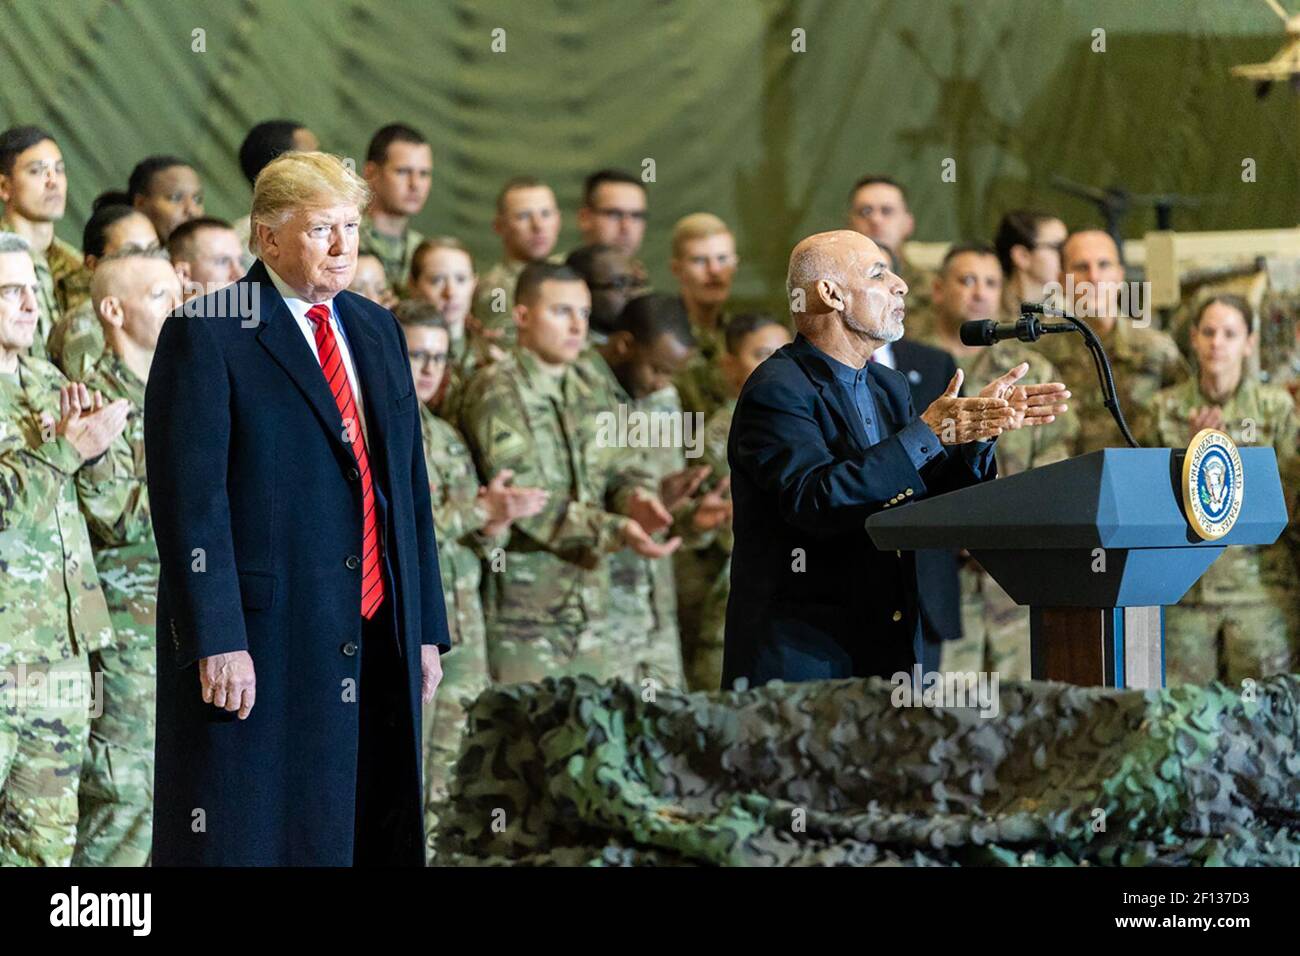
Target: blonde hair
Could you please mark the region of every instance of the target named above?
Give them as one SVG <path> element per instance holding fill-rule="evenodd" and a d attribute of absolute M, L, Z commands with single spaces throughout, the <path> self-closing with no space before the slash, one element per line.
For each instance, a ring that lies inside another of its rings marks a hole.
<path fill-rule="evenodd" d="M 412 255 L 409 280 L 413 283 L 418 281 L 423 268 L 422 263 L 423 259 L 434 252 L 445 249 L 458 251 L 466 255 L 470 263 L 471 272 L 475 271 L 474 262 L 472 253 L 460 239 L 452 236 L 437 236 L 424 239 L 417 246 Z"/>
<path fill-rule="evenodd" d="M 354 204 L 361 213 L 367 208 L 370 197 L 370 189 L 363 179 L 339 157 L 322 152 L 289 151 L 278 156 L 261 170 L 254 181 L 250 225 L 249 248 L 256 254 L 258 250 L 257 228 L 259 224 L 275 229 L 280 227 L 298 210 L 304 208 L 321 208 L 335 205 Z"/>
<path fill-rule="evenodd" d="M 731 230 L 721 218 L 711 213 L 699 212 L 682 217 L 674 226 L 671 238 L 672 258 L 679 258 L 684 244 L 690 240 L 706 238 L 721 234 L 731 234 Z"/>

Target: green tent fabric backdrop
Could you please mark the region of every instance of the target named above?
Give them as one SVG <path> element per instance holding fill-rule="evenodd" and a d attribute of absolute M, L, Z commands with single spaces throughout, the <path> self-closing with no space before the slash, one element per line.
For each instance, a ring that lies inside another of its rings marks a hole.
<path fill-rule="evenodd" d="M 399 118 L 425 131 L 435 147 L 434 191 L 417 228 L 463 236 L 485 266 L 498 254 L 490 228 L 493 198 L 507 176 L 530 172 L 554 184 L 566 217 L 561 249 L 577 243 L 574 214 L 584 173 L 607 164 L 639 171 L 647 158 L 655 161 L 645 259 L 658 283 L 667 284 L 667 235 L 677 217 L 704 208 L 735 224 L 742 258 L 737 296 L 780 301 L 786 256 L 799 236 L 843 224 L 847 186 L 866 171 L 888 171 L 908 183 L 921 240 L 987 237 L 1002 210 L 1027 203 L 1055 208 L 1073 222 L 1096 219 L 1089 206 L 1050 189 L 1051 174 L 1139 191 L 1181 191 L 1215 200 L 1175 218 L 1184 229 L 1279 227 L 1296 223 L 1298 98 L 1282 88 L 1258 102 L 1251 84 L 1228 76 L 1230 65 L 1267 60 L 1283 43 L 1282 23 L 1256 0 L 543 0 L 7 0 L 0 9 L 0 124 L 40 123 L 55 133 L 68 160 L 71 202 L 58 234 L 78 244 L 91 199 L 102 189 L 123 186 L 132 164 L 149 153 L 172 152 L 191 158 L 205 177 L 210 213 L 233 218 L 248 212 L 249 191 L 235 160 L 239 140 L 253 122 L 287 114 L 316 129 L 326 149 L 360 160 L 371 132 Z M 1139 212 L 1126 225 L 1131 236 L 1152 228 L 1152 214 Z M 1256 162 L 1256 182 L 1241 181 L 1245 157 Z M 504 29 L 505 51 L 492 52 L 493 30 Z M 955 160 L 956 182 L 941 178 L 945 159 Z M 805 52 L 792 51 L 795 30 L 802 30 Z"/>

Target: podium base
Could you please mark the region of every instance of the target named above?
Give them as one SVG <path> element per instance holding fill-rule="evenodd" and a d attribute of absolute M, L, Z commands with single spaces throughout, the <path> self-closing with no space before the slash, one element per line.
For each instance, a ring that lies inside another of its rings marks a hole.
<path fill-rule="evenodd" d="M 1163 633 L 1163 608 L 1159 606 L 1110 608 L 1064 607 L 1031 607 L 1031 672 L 1034 679 L 1056 680 L 1080 685 L 1138 689 L 1161 688 L 1164 684 Z"/>

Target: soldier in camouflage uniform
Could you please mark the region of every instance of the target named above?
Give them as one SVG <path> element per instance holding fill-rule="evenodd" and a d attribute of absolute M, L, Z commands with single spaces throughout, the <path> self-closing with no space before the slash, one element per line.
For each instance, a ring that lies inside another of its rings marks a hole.
<path fill-rule="evenodd" d="M 1287 535 L 1270 547 L 1229 547 L 1177 604 L 1165 609 L 1165 651 L 1167 682 L 1171 685 L 1185 683 L 1204 684 L 1218 678 L 1237 688 L 1245 679 L 1259 679 L 1292 670 L 1296 656 L 1296 598 L 1298 581 Z M 1209 299 L 1196 314 L 1190 339 L 1198 360 L 1198 377 L 1156 394 L 1143 438 L 1148 445 L 1182 448 L 1203 428 L 1218 428 L 1239 444 L 1274 448 L 1289 508 L 1294 515 L 1298 470 L 1297 442 L 1300 438 L 1293 403 L 1285 390 L 1255 382 L 1245 371 L 1246 358 L 1254 346 L 1252 312 L 1243 299 L 1228 294 Z"/>
<path fill-rule="evenodd" d="M 452 652 L 443 656 L 443 677 L 433 702 L 424 706 L 423 729 L 426 836 L 431 846 L 436 833 L 439 805 L 445 800 L 450 772 L 455 762 L 465 724 L 465 702 L 474 700 L 490 683 L 484 622 L 480 598 L 481 560 L 506 544 L 509 525 L 514 518 L 535 515 L 545 503 L 544 491 L 507 486 L 508 471 L 497 476 L 486 488 L 480 486 L 472 458 L 458 431 L 433 413 L 428 404 L 437 395 L 448 357 L 448 329 L 436 306 L 421 302 L 406 302 L 396 310 L 405 334 L 416 392 L 421 404 L 421 425 L 439 552 L 439 558 Z"/>
<path fill-rule="evenodd" d="M 673 229 L 671 266 L 696 339 L 697 351 L 674 381 L 684 412 L 704 414 L 706 421 L 731 398 L 720 363 L 725 350 L 724 331 L 729 318 L 725 308 L 739 262 L 733 236 L 724 221 L 710 213 L 694 213 L 679 220 Z M 673 559 L 678 599 L 680 633 L 688 667 L 702 636 L 702 614 L 726 558 L 717 548 L 687 548 L 680 549 Z"/>
<path fill-rule="evenodd" d="M 693 326 L 697 344 L 696 353 L 683 371 L 676 378 L 675 383 L 685 410 L 706 415 L 706 419 L 726 403 L 728 399 L 725 382 L 719 370 L 719 363 L 724 350 L 723 329 L 730 316 L 724 314 L 718 317 L 719 326 L 715 328 Z"/>
<path fill-rule="evenodd" d="M 53 328 L 46 344 L 47 358 L 56 364 L 70 380 L 83 382 L 105 350 L 103 331 L 95 314 L 92 302 L 88 299 L 74 309 L 62 315 Z"/>
<path fill-rule="evenodd" d="M 359 254 L 376 256 L 382 264 L 392 291 L 401 298 L 407 294 L 406 281 L 410 271 L 414 252 L 424 237 L 410 226 L 410 219 L 420 213 L 427 201 L 431 188 L 433 159 L 431 146 L 421 133 L 403 124 L 391 124 L 378 130 L 368 145 L 363 174 L 372 191 L 372 201 L 360 225 Z"/>
<path fill-rule="evenodd" d="M 1036 351 L 1012 339 L 991 348 L 964 346 L 958 337 L 963 322 L 994 319 L 1000 311 L 1003 292 L 1003 273 L 994 248 L 981 243 L 957 244 L 949 250 L 932 287 L 934 325 L 925 342 L 951 354 L 968 383 L 993 380 L 1023 363 L 1029 366 L 1024 382 L 1056 382 L 1062 380 L 1056 368 Z M 962 637 L 943 643 L 941 669 L 946 672 L 997 672 L 1005 681 L 1030 679 L 1030 625 L 1028 608 L 1019 606 L 973 559 L 967 558 L 959 573 L 961 593 Z M 1042 427 L 1009 431 L 998 437 L 994 452 L 999 476 L 1010 475 L 1067 458 L 1079 429 L 1077 418 L 1068 412 Z"/>
<path fill-rule="evenodd" d="M 673 229 L 671 269 L 679 284 L 681 298 L 687 310 L 698 347 L 696 354 L 674 380 L 685 411 L 702 413 L 707 418 L 728 400 L 727 388 L 718 363 L 724 347 L 723 332 L 727 319 L 726 306 L 738 264 L 734 238 L 724 221 L 711 213 L 695 213 L 682 218 Z"/>
<path fill-rule="evenodd" d="M 612 245 L 595 244 L 580 247 L 569 254 L 565 262 L 583 277 L 592 295 L 592 309 L 588 339 L 593 347 L 603 345 L 618 328 L 619 318 L 628 302 L 648 293 L 647 276 L 643 266 L 630 254 Z"/>
<path fill-rule="evenodd" d="M 699 581 L 693 590 L 700 591 L 698 622 L 689 639 L 683 634 L 683 650 L 689 690 L 711 691 L 720 690 L 724 644 L 726 607 L 730 589 L 730 558 L 733 542 L 730 521 L 719 528 L 715 541 L 702 548 L 682 548 L 676 557 L 678 568 L 684 569 L 679 579 Z M 758 365 L 775 351 L 791 341 L 789 330 L 772 316 L 761 313 L 741 313 L 728 322 L 725 332 L 725 349 L 719 361 L 731 398 L 706 421 L 703 463 L 711 469 L 705 486 L 708 493 L 725 491 L 730 472 L 727 456 L 727 442 L 737 397 L 746 380 Z"/>
<path fill-rule="evenodd" d="M 1071 234 L 1062 250 L 1063 290 L 1075 289 L 1075 302 L 1065 303 L 1097 333 L 1110 361 L 1122 409 L 1133 431 L 1156 392 L 1187 379 L 1191 370 L 1171 338 L 1162 331 L 1136 323 L 1153 321 L 1149 318 L 1136 320 L 1121 315 L 1116 292 L 1124 283 L 1124 272 L 1114 240 L 1102 230 L 1087 230 Z M 1039 350 L 1056 366 L 1063 380 L 1071 385 L 1080 428 L 1071 456 L 1125 444 L 1120 431 L 1103 403 L 1092 356 L 1075 335 L 1055 335 L 1044 340 Z"/>
<path fill-rule="evenodd" d="M 503 360 L 483 370 L 470 382 L 463 407 L 463 430 L 483 476 L 509 469 L 521 485 L 542 488 L 551 494 L 540 514 L 514 522 L 506 550 L 490 559 L 484 599 L 490 669 L 494 680 L 509 683 L 582 672 L 604 679 L 625 675 L 623 661 L 608 647 L 606 624 L 609 595 L 608 555 L 629 546 L 648 559 L 669 555 L 679 542 L 658 543 L 649 536 L 668 527 L 672 519 L 653 492 L 650 477 L 613 472 L 610 456 L 597 449 L 591 411 L 595 384 L 576 362 L 584 346 L 590 301 L 586 286 L 571 268 L 534 262 L 521 274 L 515 311 L 520 343 Z"/>
<path fill-rule="evenodd" d="M 238 280 L 242 274 L 242 261 L 237 233 L 224 220 L 203 216 L 185 220 L 173 229 L 167 241 L 168 254 L 182 286 L 183 295 L 189 299 Z M 51 358 L 71 380 L 80 381 L 85 379 L 106 349 L 103 327 L 89 300 L 66 314 L 52 331 L 48 346 Z M 85 230 L 87 249 L 98 248 L 100 253 L 86 252 L 86 267 L 92 274 L 100 258 L 130 249 L 145 250 L 157 248 L 157 234 L 149 218 L 127 206 L 106 206 L 97 211 Z M 131 213 L 114 220 L 95 237 L 92 233 L 99 215 L 127 209 Z"/>
<path fill-rule="evenodd" d="M 88 296 L 84 301 L 65 311 L 52 329 L 46 344 L 49 357 L 72 381 L 83 381 L 105 350 L 104 332 Z M 130 248 L 145 249 L 158 247 L 157 234 L 149 218 L 125 204 L 109 204 L 96 209 L 87 223 L 83 235 L 85 254 L 84 262 L 87 273 L 93 279 L 93 272 L 101 258 Z"/>
<path fill-rule="evenodd" d="M 703 415 L 684 416 L 671 377 L 690 359 L 694 341 L 684 307 L 676 297 L 649 294 L 633 300 L 621 313 L 618 327 L 601 347 L 587 350 L 579 363 L 596 384 L 591 420 L 597 430 L 596 444 L 611 460 L 611 469 L 632 468 L 651 477 L 658 485 L 664 504 L 674 516 L 673 534 L 695 548 L 710 540 L 730 510 L 721 493 L 694 499 L 693 494 L 707 473 L 700 467 L 687 468 L 687 454 L 696 459 L 701 452 Z M 611 594 L 608 625 L 611 645 L 621 645 L 629 680 L 641 687 L 683 689 L 684 677 L 672 562 L 668 558 L 650 559 L 624 549 L 610 557 Z M 627 422 L 626 434 L 618 423 Z"/>
<path fill-rule="evenodd" d="M 156 675 L 155 628 L 159 561 L 151 523 L 145 468 L 143 409 L 146 380 L 161 324 L 182 299 L 181 285 L 165 253 L 130 250 L 105 257 L 98 263 L 92 283 L 92 301 L 105 326 L 107 346 L 85 381 L 107 398 L 128 400 L 132 412 L 127 427 L 102 459 L 81 469 L 76 482 L 116 640 L 115 644 L 90 654 L 91 673 L 103 683 L 103 712 L 92 721 L 89 745 L 81 775 L 76 851 L 73 861 L 76 866 L 144 866 L 151 854 Z"/>
<path fill-rule="evenodd" d="M 504 357 L 506 351 L 482 338 L 466 335 L 458 339 L 453 339 L 449 348 L 448 366 L 446 376 L 432 407 L 438 416 L 449 422 L 456 422 L 460 420 L 465 393 L 469 382 L 479 371 Z"/>
<path fill-rule="evenodd" d="M 75 846 L 78 784 L 88 732 L 90 703 L 102 704 L 101 694 L 92 696 L 87 655 L 113 643 L 113 632 L 92 555 L 86 523 L 78 509 L 75 475 L 85 462 L 101 456 L 126 425 L 127 403 L 108 403 L 82 386 L 69 385 L 53 365 L 27 354 L 38 318 L 36 273 L 24 239 L 0 232 L 0 685 L 0 865 L 68 865 Z"/>
<path fill-rule="evenodd" d="M 424 238 L 420 233 L 408 227 L 400 237 L 390 237 L 377 230 L 372 219 L 365 215 L 361 221 L 359 236 L 359 255 L 372 256 L 381 264 L 391 292 L 406 292 L 405 279 L 415 250 Z M 394 274 L 400 277 L 394 280 Z"/>
<path fill-rule="evenodd" d="M 51 136 L 38 127 L 13 127 L 0 134 L 0 199 L 5 205 L 5 214 L 0 219 L 0 231 L 16 233 L 28 241 L 37 276 L 39 318 L 30 353 L 39 358 L 48 358 L 45 344 L 51 330 L 63 313 L 84 301 L 88 292 L 88 279 L 80 252 L 54 235 L 54 223 L 63 218 L 66 204 L 67 180 L 62 153 Z"/>
<path fill-rule="evenodd" d="M 508 347 L 513 344 L 515 337 L 507 325 L 514 306 L 513 290 L 527 262 L 516 260 L 507 260 L 494 264 L 480 277 L 474 297 L 473 315 L 476 325 L 475 334 L 501 347 Z"/>
<path fill-rule="evenodd" d="M 715 691 L 720 689 L 725 638 L 726 606 L 730 591 L 731 552 L 734 541 L 731 526 L 729 521 L 705 548 L 681 549 L 675 559 L 675 569 L 694 607 L 692 626 L 689 633 L 683 625 L 683 654 L 688 690 L 693 691 Z M 727 458 L 727 442 L 737 399 L 732 397 L 708 418 L 705 427 L 703 463 L 709 467 L 712 491 L 712 479 L 729 481 L 730 468 Z"/>
<path fill-rule="evenodd" d="M 513 345 L 516 339 L 516 328 L 512 318 L 515 303 L 514 290 L 524 268 L 528 263 L 538 261 L 560 261 L 553 254 L 561 226 L 561 215 L 552 188 L 532 177 L 516 177 L 505 184 L 498 196 L 493 228 L 502 241 L 503 259 L 484 273 L 479 281 L 474 299 L 473 314 L 476 321 L 472 331 L 503 347 Z"/>
<path fill-rule="evenodd" d="M 1258 312 L 1260 326 L 1258 363 L 1260 380 L 1285 390 L 1296 400 L 1300 400 L 1300 290 L 1265 289 Z"/>
<path fill-rule="evenodd" d="M 477 279 L 471 254 L 461 241 L 453 237 L 441 236 L 424 240 L 416 250 L 411 265 L 408 288 L 413 299 L 436 306 L 450 333 L 449 360 L 432 407 L 444 420 L 458 422 L 466 383 L 478 369 L 504 356 L 502 350 L 483 337 L 468 335 L 468 325 Z"/>
<path fill-rule="evenodd" d="M 888 176 L 868 175 L 859 179 L 849 192 L 848 227 L 871 239 L 887 251 L 893 263 L 893 270 L 907 284 L 906 306 L 907 324 L 910 337 L 918 338 L 931 331 L 930 292 L 934 276 L 919 268 L 906 257 L 904 249 L 914 230 L 915 223 L 903 184 Z"/>
<path fill-rule="evenodd" d="M 1003 321 L 1013 321 L 1019 316 L 1022 303 L 1043 303 L 1047 286 L 1060 280 L 1061 270 L 1061 250 L 1068 233 L 1065 223 L 1059 218 L 1047 212 L 1025 209 L 1010 210 L 1002 216 L 996 232 L 994 244 L 1004 277 L 1002 300 Z"/>

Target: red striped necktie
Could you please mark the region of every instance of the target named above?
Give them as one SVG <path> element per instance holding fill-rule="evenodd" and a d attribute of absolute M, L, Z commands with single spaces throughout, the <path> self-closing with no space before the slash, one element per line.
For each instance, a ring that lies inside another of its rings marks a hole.
<path fill-rule="evenodd" d="M 361 613 L 363 618 L 370 619 L 385 598 L 378 530 L 371 470 L 352 390 L 329 318 L 330 312 L 328 305 L 318 304 L 311 307 L 306 314 L 313 324 L 316 346 L 323 373 L 338 408 L 359 469 L 362 490 L 363 530 L 362 584 Z"/>

